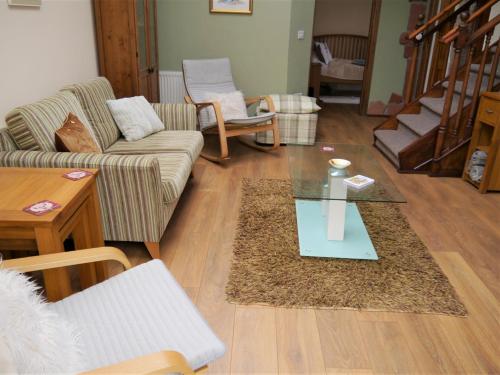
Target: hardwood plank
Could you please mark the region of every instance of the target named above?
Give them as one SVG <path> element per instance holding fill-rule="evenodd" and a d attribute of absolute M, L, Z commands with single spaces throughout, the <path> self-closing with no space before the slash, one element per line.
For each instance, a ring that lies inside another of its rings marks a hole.
<path fill-rule="evenodd" d="M 274 308 L 238 306 L 236 310 L 234 325 L 234 334 L 231 365 L 231 372 L 240 374 L 255 373 L 278 373 L 275 311 Z"/>
<path fill-rule="evenodd" d="M 362 333 L 360 329 L 360 324 L 356 318 L 356 312 L 344 310 L 316 310 L 317 323 L 320 336 L 324 359 L 325 366 L 328 368 L 359 369 L 371 369 L 371 364 L 367 355 L 367 348 L 362 338 Z"/>
<path fill-rule="evenodd" d="M 315 311 L 311 309 L 287 309 L 281 308 L 276 310 L 277 341 L 279 373 L 290 373 L 313 374 L 325 373 L 325 368 L 323 359 L 320 339 L 316 319 Z"/>
<path fill-rule="evenodd" d="M 407 343 L 403 336 L 398 322 L 369 322 L 365 321 L 360 323 L 361 332 L 374 374 L 403 373 L 407 373 L 416 372 L 417 364 L 410 351 Z"/>

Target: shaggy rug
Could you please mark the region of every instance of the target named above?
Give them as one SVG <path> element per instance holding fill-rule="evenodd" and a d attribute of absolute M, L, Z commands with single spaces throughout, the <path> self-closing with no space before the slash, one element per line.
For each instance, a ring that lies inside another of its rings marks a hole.
<path fill-rule="evenodd" d="M 434 313 L 466 317 L 467 312 L 448 280 L 400 211 L 398 204 L 378 203 L 358 203 L 358 207 L 379 257 L 378 261 L 313 258 L 299 256 L 295 209 L 290 182 L 286 180 L 254 180 L 244 179 L 243 184 L 243 196 L 234 248 L 234 256 L 226 291 L 228 302 L 240 304 L 259 304 L 286 307 L 303 307 L 427 313 Z"/>

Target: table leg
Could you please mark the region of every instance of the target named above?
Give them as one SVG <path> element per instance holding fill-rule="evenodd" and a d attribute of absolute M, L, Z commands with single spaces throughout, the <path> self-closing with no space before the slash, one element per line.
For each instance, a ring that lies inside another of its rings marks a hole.
<path fill-rule="evenodd" d="M 46 294 L 49 301 L 56 301 L 70 295 L 72 292 L 69 276 L 67 268 L 57 268 L 55 269 L 43 271 Z M 35 232 L 36 240 L 38 251 L 40 255 L 52 253 L 63 252 L 64 248 L 63 243 L 60 238 L 59 233 L 52 228 L 48 228 L 36 227 Z"/>
<path fill-rule="evenodd" d="M 99 199 L 97 188 L 95 181 L 91 188 L 91 192 L 88 203 L 88 217 L 92 226 L 91 235 L 92 247 L 98 247 L 105 246 L 104 240 L 103 229 Z M 109 277 L 107 266 L 105 262 L 100 262 L 96 264 L 96 272 L 98 281 L 103 281 Z"/>
<path fill-rule="evenodd" d="M 328 240 L 343 240 L 344 236 L 346 213 L 346 200 L 328 200 L 327 225 L 327 236 Z"/>
<path fill-rule="evenodd" d="M 75 249 L 85 249 L 94 247 L 91 240 L 91 233 L 92 229 L 90 223 L 88 212 L 88 199 L 79 209 L 79 220 L 72 232 L 72 236 L 74 241 Z M 96 267 L 94 262 L 89 264 L 83 264 L 78 266 L 81 286 L 84 289 L 96 284 L 97 282 Z"/>

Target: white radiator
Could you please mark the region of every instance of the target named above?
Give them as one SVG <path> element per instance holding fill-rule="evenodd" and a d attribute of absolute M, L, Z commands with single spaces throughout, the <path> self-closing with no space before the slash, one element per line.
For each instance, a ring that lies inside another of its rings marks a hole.
<path fill-rule="evenodd" d="M 186 94 L 183 78 L 182 72 L 176 71 L 160 71 L 159 74 L 160 98 L 160 102 L 165 103 L 184 103 L 184 97 Z"/>

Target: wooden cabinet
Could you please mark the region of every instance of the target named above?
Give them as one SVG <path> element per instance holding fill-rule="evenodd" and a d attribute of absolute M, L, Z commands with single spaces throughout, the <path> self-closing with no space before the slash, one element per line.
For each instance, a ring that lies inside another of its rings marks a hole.
<path fill-rule="evenodd" d="M 143 95 L 151 102 L 159 102 L 158 64 L 157 39 L 156 0 L 94 0 L 94 10 L 99 60 L 100 75 L 105 76 L 112 84 L 115 94 L 118 98 Z"/>
<path fill-rule="evenodd" d="M 499 151 L 500 143 L 500 93 L 496 92 L 487 92 L 482 95 L 474 126 L 465 169 L 464 168 L 463 178 L 471 183 L 478 188 L 482 194 L 489 190 L 500 191 L 500 155 Z M 469 167 L 471 156 L 477 150 L 484 151 L 487 155 L 486 162 L 480 182 L 472 181 L 469 175 Z"/>

